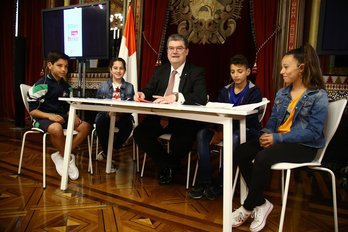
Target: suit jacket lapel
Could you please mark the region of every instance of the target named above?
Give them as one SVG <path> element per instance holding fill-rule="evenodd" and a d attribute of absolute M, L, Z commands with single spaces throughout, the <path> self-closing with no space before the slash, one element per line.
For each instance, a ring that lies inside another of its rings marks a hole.
<path fill-rule="evenodd" d="M 185 87 L 185 83 L 189 80 L 188 79 L 189 74 L 187 70 L 188 70 L 188 68 L 189 64 L 187 62 L 184 67 L 183 71 L 180 77 L 179 92 L 182 92 L 183 88 L 184 85 Z"/>

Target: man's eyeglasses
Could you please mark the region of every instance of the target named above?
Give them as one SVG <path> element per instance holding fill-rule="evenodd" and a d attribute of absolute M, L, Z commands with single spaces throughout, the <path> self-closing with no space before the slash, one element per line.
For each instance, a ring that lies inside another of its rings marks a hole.
<path fill-rule="evenodd" d="M 172 52 L 177 51 L 179 53 L 183 52 L 186 48 L 181 46 L 177 47 L 168 47 L 168 49 L 167 50 L 172 53 Z"/>

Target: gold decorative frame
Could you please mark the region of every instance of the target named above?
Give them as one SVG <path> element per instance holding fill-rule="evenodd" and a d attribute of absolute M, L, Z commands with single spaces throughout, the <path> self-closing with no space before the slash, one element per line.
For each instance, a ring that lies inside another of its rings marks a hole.
<path fill-rule="evenodd" d="M 205 44 L 208 43 L 219 44 L 223 44 L 229 36 L 233 34 L 237 26 L 236 20 L 240 18 L 243 0 L 172 0 L 171 5 L 172 9 L 172 24 L 178 24 L 178 33 L 188 38 L 189 42 Z"/>

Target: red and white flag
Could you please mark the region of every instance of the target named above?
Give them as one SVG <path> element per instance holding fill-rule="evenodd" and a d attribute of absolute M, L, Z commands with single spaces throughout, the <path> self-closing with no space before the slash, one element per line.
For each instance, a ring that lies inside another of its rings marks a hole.
<path fill-rule="evenodd" d="M 134 91 L 137 92 L 138 90 L 137 66 L 136 47 L 136 43 L 135 28 L 133 12 L 132 7 L 133 6 L 129 5 L 126 21 L 121 42 L 119 54 L 118 56 L 124 59 L 126 62 L 127 67 L 126 68 L 126 72 L 124 76 L 125 80 L 133 84 L 134 88 Z M 138 125 L 138 115 L 135 113 L 133 113 L 134 121 L 135 121 L 135 125 Z"/>
<path fill-rule="evenodd" d="M 130 4 L 128 11 L 125 25 L 121 42 L 119 54 L 119 57 L 123 58 L 126 62 L 127 67 L 126 68 L 125 80 L 133 84 L 135 92 L 136 91 L 138 91 L 138 80 L 137 76 L 136 43 L 134 19 L 132 7 Z"/>

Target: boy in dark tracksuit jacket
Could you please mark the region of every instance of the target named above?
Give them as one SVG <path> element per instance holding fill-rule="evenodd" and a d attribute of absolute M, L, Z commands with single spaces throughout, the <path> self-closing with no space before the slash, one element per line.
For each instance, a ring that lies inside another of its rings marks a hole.
<path fill-rule="evenodd" d="M 69 107 L 68 103 L 64 101 L 60 101 L 58 97 L 69 97 L 72 92 L 72 87 L 63 79 L 66 77 L 68 70 L 68 63 L 69 57 L 63 53 L 57 51 L 53 51 L 48 54 L 47 61 L 47 67 L 49 71 L 48 75 L 40 79 L 29 89 L 28 96 L 29 110 L 30 114 L 33 118 L 33 126 L 42 130 L 50 134 L 52 144 L 58 151 L 50 155 L 56 167 L 58 174 L 62 175 L 63 163 L 63 158 L 65 143 L 65 138 L 63 130 L 67 128 Z M 79 133 L 73 138 L 72 149 L 73 149 L 83 142 L 90 132 L 91 127 L 87 122 L 83 121 L 76 115 L 74 126 L 74 130 Z M 71 159 L 69 163 L 69 179 L 76 180 L 79 176 L 79 172 L 75 164 L 75 156 L 71 154 Z"/>

